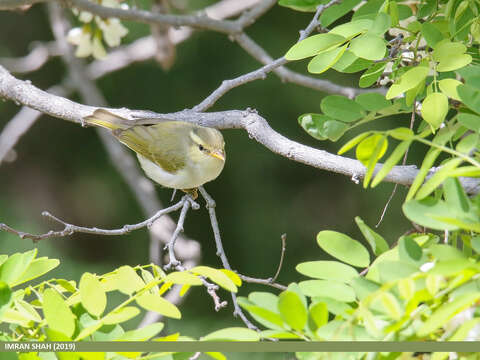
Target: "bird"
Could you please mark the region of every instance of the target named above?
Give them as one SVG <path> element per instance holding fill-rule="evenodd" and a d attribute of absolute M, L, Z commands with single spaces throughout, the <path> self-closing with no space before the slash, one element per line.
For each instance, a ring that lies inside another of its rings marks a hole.
<path fill-rule="evenodd" d="M 135 152 L 142 168 L 148 177 L 157 183 L 165 187 L 184 191 L 195 199 L 197 195 L 197 188 L 208 182 L 218 178 L 224 167 L 226 158 L 224 138 L 219 130 L 187 122 L 166 120 L 152 125 L 132 125 L 130 120 L 123 118 L 104 109 L 96 109 L 91 116 L 84 117 L 84 124 L 98 126 L 111 130 L 112 135 L 129 148 Z M 145 119 L 145 123 L 153 119 Z"/>

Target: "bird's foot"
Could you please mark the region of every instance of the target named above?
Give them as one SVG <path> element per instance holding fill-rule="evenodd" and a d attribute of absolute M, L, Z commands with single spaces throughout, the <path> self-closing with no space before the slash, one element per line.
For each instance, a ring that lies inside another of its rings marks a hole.
<path fill-rule="evenodd" d="M 193 188 L 191 189 L 182 189 L 182 191 L 191 196 L 193 200 L 196 200 L 198 197 L 198 193 L 197 188 Z"/>

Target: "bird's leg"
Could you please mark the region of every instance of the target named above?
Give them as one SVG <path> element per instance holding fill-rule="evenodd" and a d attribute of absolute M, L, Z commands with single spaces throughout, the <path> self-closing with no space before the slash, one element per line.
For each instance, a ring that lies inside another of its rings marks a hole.
<path fill-rule="evenodd" d="M 198 198 L 198 194 L 197 190 L 198 190 L 197 188 L 194 188 L 190 189 L 182 189 L 182 191 L 188 194 L 192 197 L 193 200 L 196 200 Z"/>

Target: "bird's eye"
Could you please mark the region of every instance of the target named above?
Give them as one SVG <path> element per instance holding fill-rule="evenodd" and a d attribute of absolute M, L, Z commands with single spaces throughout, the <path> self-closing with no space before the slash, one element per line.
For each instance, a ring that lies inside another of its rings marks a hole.
<path fill-rule="evenodd" d="M 199 149 L 200 151 L 204 151 L 206 149 L 201 145 L 199 145 Z"/>

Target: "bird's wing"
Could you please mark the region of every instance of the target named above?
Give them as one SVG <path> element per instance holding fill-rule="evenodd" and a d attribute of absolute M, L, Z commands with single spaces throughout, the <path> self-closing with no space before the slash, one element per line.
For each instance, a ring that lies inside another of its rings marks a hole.
<path fill-rule="evenodd" d="M 158 165 L 164 170 L 171 173 L 175 173 L 185 166 L 185 146 L 178 143 L 183 141 L 182 137 L 184 130 L 180 127 L 178 122 L 163 122 L 163 123 L 150 126 L 134 126 L 125 130 L 118 131 L 114 134 L 121 142 L 137 153 Z M 161 126 L 160 130 L 156 127 Z"/>

